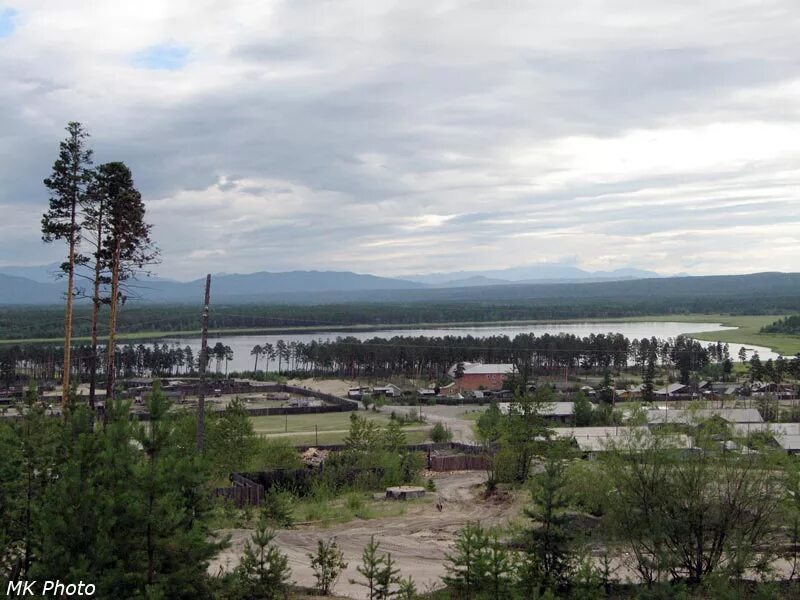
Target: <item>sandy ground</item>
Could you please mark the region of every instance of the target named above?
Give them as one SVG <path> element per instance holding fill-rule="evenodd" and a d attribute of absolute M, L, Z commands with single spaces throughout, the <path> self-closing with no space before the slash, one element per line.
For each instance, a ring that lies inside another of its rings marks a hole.
<path fill-rule="evenodd" d="M 470 521 L 479 521 L 485 526 L 504 524 L 518 509 L 507 499 L 484 500 L 480 485 L 485 479 L 485 473 L 473 471 L 437 474 L 434 478 L 438 489 L 435 494 L 443 500 L 444 508 L 440 513 L 432 502 L 409 504 L 406 514 L 398 517 L 368 520 L 358 520 L 324 529 L 314 526 L 301 526 L 295 529 L 279 531 L 276 542 L 289 557 L 293 581 L 303 586 L 313 586 L 315 582 L 309 564 L 308 554 L 315 550 L 318 539 L 335 538 L 343 551 L 348 567 L 339 580 L 335 589 L 336 594 L 356 599 L 366 598 L 365 589 L 349 581 L 360 577 L 356 570 L 363 550 L 372 535 L 380 542 L 380 551 L 391 552 L 403 576 L 412 575 L 420 590 L 427 590 L 440 585 L 440 578 L 445 572 L 444 561 L 446 552 L 450 551 L 457 531 Z M 231 535 L 231 546 L 217 558 L 210 568 L 210 572 L 236 567 L 245 542 L 251 535 L 252 531 L 238 529 L 219 532 Z"/>
<path fill-rule="evenodd" d="M 358 385 L 354 380 L 305 378 L 303 379 L 290 379 L 287 383 L 292 386 L 305 387 L 325 393 L 346 397 L 349 389 Z"/>

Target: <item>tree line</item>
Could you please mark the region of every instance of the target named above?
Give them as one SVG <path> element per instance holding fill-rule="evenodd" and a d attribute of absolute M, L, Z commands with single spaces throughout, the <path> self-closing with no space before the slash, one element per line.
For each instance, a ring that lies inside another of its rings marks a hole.
<path fill-rule="evenodd" d="M 378 337 L 362 340 L 350 336 L 307 342 L 281 340 L 254 345 L 250 352 L 254 370 L 237 374 L 257 376 L 261 373 L 296 373 L 349 377 L 383 377 L 401 375 L 417 378 L 445 379 L 455 364 L 470 362 L 514 364 L 538 375 L 562 374 L 566 372 L 639 373 L 652 390 L 657 368 L 671 372 L 682 383 L 688 384 L 694 374 L 703 373 L 709 378 L 725 378 L 732 373 L 734 359 L 725 343 L 704 344 L 685 336 L 664 340 L 654 338 L 630 339 L 620 334 L 594 334 L 582 337 L 571 334 L 519 334 L 514 337 L 502 336 L 477 337 L 472 335 L 435 337 L 413 336 Z M 191 346 L 156 342 L 118 345 L 114 353 L 114 377 L 191 375 L 196 373 L 199 358 Z M 46 344 L 0 345 L 0 380 L 6 385 L 32 378 L 40 382 L 60 377 L 63 355 L 60 348 Z M 783 381 L 800 377 L 799 360 L 782 358 L 763 362 L 755 355 L 748 361 L 750 381 Z M 106 374 L 107 353 L 96 353 L 91 345 L 76 345 L 72 354 L 72 371 L 77 381 L 91 381 L 93 374 Z M 215 374 L 228 374 L 228 364 L 234 357 L 231 347 L 218 342 L 209 348 L 209 361 Z"/>
<path fill-rule="evenodd" d="M 769 325 L 762 327 L 760 331 L 763 333 L 771 333 L 795 335 L 800 334 L 800 315 L 791 315 L 777 320 Z"/>

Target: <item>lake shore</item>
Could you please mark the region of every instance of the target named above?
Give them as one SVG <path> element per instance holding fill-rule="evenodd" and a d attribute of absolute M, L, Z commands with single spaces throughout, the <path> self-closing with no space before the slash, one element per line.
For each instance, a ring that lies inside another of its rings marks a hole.
<path fill-rule="evenodd" d="M 514 327 L 578 324 L 663 322 L 688 323 L 717 323 L 722 326 L 736 328 L 724 331 L 681 332 L 701 341 L 745 344 L 765 347 L 785 356 L 793 356 L 800 351 L 800 336 L 760 333 L 760 328 L 786 315 L 675 314 L 671 315 L 654 315 L 633 317 L 554 320 L 472 321 L 463 322 L 387 324 L 364 324 L 333 326 L 309 326 L 214 329 L 209 331 L 210 337 L 261 335 L 282 335 L 339 332 L 365 333 L 392 330 L 400 330 Z M 118 340 L 142 342 L 178 338 L 200 338 L 200 329 L 180 331 L 156 331 L 118 334 Z M 0 344 L 60 343 L 62 338 L 29 338 L 25 339 L 0 339 Z M 73 340 L 77 343 L 90 341 L 88 337 L 77 337 Z"/>

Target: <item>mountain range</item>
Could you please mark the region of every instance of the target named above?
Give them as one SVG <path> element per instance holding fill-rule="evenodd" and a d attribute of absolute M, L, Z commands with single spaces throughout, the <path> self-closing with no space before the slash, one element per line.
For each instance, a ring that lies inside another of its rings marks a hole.
<path fill-rule="evenodd" d="M 228 302 L 292 299 L 293 295 L 308 294 L 318 297 L 326 293 L 338 294 L 353 292 L 485 287 L 530 284 L 614 281 L 660 277 L 659 273 L 630 268 L 599 272 L 591 272 L 564 264 L 540 264 L 526 267 L 481 271 L 463 271 L 414 275 L 402 278 L 393 278 L 342 271 L 316 271 L 260 272 L 248 274 L 218 274 L 213 276 L 213 294 L 216 300 Z M 64 282 L 58 278 L 60 270 L 56 263 L 42 266 L 16 266 L 0 267 L 0 304 L 52 304 L 60 302 L 63 297 Z M 169 279 L 153 278 L 130 283 L 130 296 L 149 302 L 169 302 L 174 303 L 195 302 L 202 294 L 204 278 L 183 282 Z"/>
<path fill-rule="evenodd" d="M 560 263 L 544 263 L 529 266 L 492 270 L 461 271 L 405 276 L 407 280 L 439 287 L 455 287 L 493 285 L 504 285 L 518 283 L 549 283 L 595 281 L 614 281 L 661 277 L 660 273 L 632 268 L 624 268 L 611 271 L 587 271 L 574 266 Z"/>

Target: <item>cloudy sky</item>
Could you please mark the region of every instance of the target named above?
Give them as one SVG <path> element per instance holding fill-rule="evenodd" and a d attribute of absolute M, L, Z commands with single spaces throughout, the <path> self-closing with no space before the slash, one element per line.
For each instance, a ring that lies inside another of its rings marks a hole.
<path fill-rule="evenodd" d="M 62 249 L 41 244 L 37 226 L 48 196 L 40 181 L 49 171 L 67 120 L 81 120 L 90 131 L 97 162 L 125 160 L 132 168 L 163 252 L 162 275 L 188 279 L 206 272 L 337 268 L 388 275 L 564 262 L 595 271 L 632 266 L 667 273 L 738 273 L 765 270 L 798 271 L 800 252 L 800 5 L 796 0 L 460 0 L 284 0 L 80 0 L 0 0 L 0 265 L 41 264 L 61 259 Z"/>

